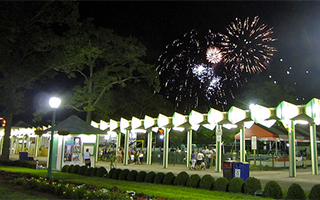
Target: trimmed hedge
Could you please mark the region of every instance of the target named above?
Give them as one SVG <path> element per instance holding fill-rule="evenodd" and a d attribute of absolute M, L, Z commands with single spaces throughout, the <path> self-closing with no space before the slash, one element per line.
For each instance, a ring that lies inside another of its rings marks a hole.
<path fill-rule="evenodd" d="M 93 168 L 91 167 L 89 168 L 87 168 L 84 174 L 86 176 L 91 176 L 91 175 Z"/>
<path fill-rule="evenodd" d="M 144 182 L 145 178 L 147 174 L 145 171 L 141 171 L 137 174 L 136 179 L 136 181 L 139 182 Z"/>
<path fill-rule="evenodd" d="M 148 173 L 147 174 L 144 181 L 147 183 L 153 183 L 154 181 L 154 177 L 155 179 L 156 173 L 152 171 Z"/>
<path fill-rule="evenodd" d="M 97 176 L 100 177 L 104 177 L 107 173 L 106 167 L 105 169 L 102 165 L 101 168 L 100 166 L 97 172 Z"/>
<path fill-rule="evenodd" d="M 282 199 L 283 197 L 283 195 L 282 190 L 280 186 L 277 182 L 273 181 L 268 181 L 264 189 L 264 196 L 267 197 L 273 198 L 276 199 Z"/>
<path fill-rule="evenodd" d="M 84 175 L 86 170 L 87 170 L 87 167 L 85 166 L 81 166 L 79 170 L 78 171 L 79 176 L 80 175 Z"/>
<path fill-rule="evenodd" d="M 74 166 L 72 163 L 70 166 L 69 164 L 69 167 L 67 169 L 67 173 L 72 173 L 72 170 Z"/>
<path fill-rule="evenodd" d="M 313 186 L 310 192 L 308 197 L 309 197 L 310 200 L 314 200 L 318 199 L 316 200 L 320 199 L 320 184 L 317 184 Z"/>
<path fill-rule="evenodd" d="M 174 174 L 171 172 L 167 172 L 169 173 L 166 173 L 162 181 L 163 184 L 168 185 L 173 185 L 174 179 L 176 178 Z"/>
<path fill-rule="evenodd" d="M 207 174 L 205 175 L 201 178 L 201 179 L 199 183 L 199 188 L 204 189 L 206 189 L 211 190 L 213 187 L 214 182 L 214 178 L 211 175 Z"/>
<path fill-rule="evenodd" d="M 214 183 L 214 185 L 213 190 L 218 191 L 222 191 L 226 192 L 227 191 L 229 182 L 227 178 L 223 177 L 221 177 L 217 179 Z"/>
<path fill-rule="evenodd" d="M 188 178 L 188 179 L 186 183 L 186 186 L 189 187 L 198 188 L 200 180 L 201 180 L 200 176 L 198 174 L 194 174 L 192 175 Z"/>
<path fill-rule="evenodd" d="M 120 172 L 124 170 L 117 168 L 116 169 L 115 171 L 114 171 L 112 175 L 112 179 L 118 179 Z"/>
<path fill-rule="evenodd" d="M 61 172 L 67 172 L 67 168 L 70 167 L 68 165 L 64 165 L 61 169 Z"/>
<path fill-rule="evenodd" d="M 304 191 L 300 185 L 296 183 L 293 183 L 289 188 L 287 194 L 286 199 L 296 199 L 305 200 L 306 198 L 305 192 Z"/>
<path fill-rule="evenodd" d="M 116 168 L 112 168 L 109 172 L 107 178 L 112 178 L 113 173 L 116 171 Z"/>
<path fill-rule="evenodd" d="M 76 174 L 78 174 L 79 168 L 80 170 L 80 165 L 76 165 L 72 168 L 71 173 Z"/>
<path fill-rule="evenodd" d="M 154 183 L 157 184 L 161 184 L 163 179 L 165 175 L 164 173 L 160 172 L 156 174 L 154 178 Z"/>
<path fill-rule="evenodd" d="M 189 178 L 189 174 L 187 172 L 183 171 L 181 172 L 180 172 L 174 180 L 174 185 L 185 186 L 186 186 L 186 184 Z"/>
<path fill-rule="evenodd" d="M 119 174 L 118 179 L 121 180 L 127 180 L 127 177 L 130 171 L 129 169 L 123 169 Z"/>
<path fill-rule="evenodd" d="M 91 175 L 92 177 L 96 177 L 97 176 L 97 172 L 99 168 L 98 167 L 94 167 L 92 170 Z"/>
<path fill-rule="evenodd" d="M 261 190 L 261 184 L 260 180 L 257 180 L 259 179 L 253 177 L 249 177 L 244 183 L 243 187 L 244 193 L 252 195 L 254 195 L 254 194 L 257 190 Z"/>
<path fill-rule="evenodd" d="M 136 170 L 132 170 L 128 173 L 127 180 L 130 181 L 135 181 L 136 179 L 136 177 L 138 173 Z"/>
<path fill-rule="evenodd" d="M 229 192 L 238 193 L 242 193 L 243 191 L 243 186 L 244 182 L 243 179 L 235 177 L 231 179 L 228 186 L 228 190 Z"/>

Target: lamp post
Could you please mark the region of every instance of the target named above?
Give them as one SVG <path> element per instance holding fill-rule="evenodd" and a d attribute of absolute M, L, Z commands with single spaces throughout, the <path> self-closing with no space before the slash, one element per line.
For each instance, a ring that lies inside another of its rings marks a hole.
<path fill-rule="evenodd" d="M 46 177 L 50 179 L 52 179 L 52 175 L 51 174 L 52 168 L 53 146 L 54 128 L 55 121 L 56 115 L 56 111 L 59 106 L 60 106 L 61 101 L 62 100 L 56 97 L 52 97 L 51 99 L 50 97 L 49 104 L 51 108 L 53 108 L 52 124 L 51 131 L 50 147 L 49 154 L 49 162 L 48 166 L 47 173 Z"/>

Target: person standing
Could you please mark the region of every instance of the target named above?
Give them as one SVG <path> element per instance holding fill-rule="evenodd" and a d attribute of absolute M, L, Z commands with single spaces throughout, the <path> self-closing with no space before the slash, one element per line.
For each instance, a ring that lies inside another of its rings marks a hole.
<path fill-rule="evenodd" d="M 117 162 L 120 163 L 121 163 L 122 159 L 122 151 L 121 147 L 119 147 L 116 152 L 117 158 Z"/>
<path fill-rule="evenodd" d="M 209 169 L 210 167 L 211 162 L 213 154 L 213 152 L 211 148 L 208 149 L 208 147 L 205 151 L 206 161 L 206 168 Z"/>
<path fill-rule="evenodd" d="M 196 161 L 196 153 L 195 155 L 194 151 L 192 151 L 191 158 L 191 170 L 194 170 L 195 169 Z"/>
<path fill-rule="evenodd" d="M 197 159 L 197 163 L 195 164 L 197 164 L 196 168 L 199 169 L 201 169 L 201 163 L 202 163 L 204 159 L 204 155 L 200 149 L 199 151 L 196 158 Z"/>
<path fill-rule="evenodd" d="M 87 148 L 85 153 L 84 154 L 84 159 L 86 167 L 89 168 L 91 167 L 91 161 L 90 156 L 91 156 L 88 148 Z"/>

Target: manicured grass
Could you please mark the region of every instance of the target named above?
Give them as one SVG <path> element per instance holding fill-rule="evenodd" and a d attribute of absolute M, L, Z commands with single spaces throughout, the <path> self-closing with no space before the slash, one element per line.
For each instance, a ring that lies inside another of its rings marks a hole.
<path fill-rule="evenodd" d="M 122 190 L 127 191 L 134 191 L 137 193 L 142 193 L 153 196 L 158 197 L 163 197 L 167 199 L 197 199 L 201 200 L 206 199 L 260 199 L 267 200 L 267 198 L 258 197 L 244 194 L 236 193 L 222 192 L 199 189 L 179 186 L 175 186 L 156 184 L 140 182 L 125 181 L 103 178 L 94 177 L 90 177 L 67 173 L 57 172 L 52 173 L 54 179 L 65 181 L 71 181 L 77 183 L 83 183 L 94 186 L 107 188 L 111 188 L 115 186 Z M 45 177 L 47 172 L 46 170 L 38 170 L 26 168 L 16 167 L 0 166 L 1 170 L 16 172 L 28 173 L 40 176 Z"/>
<path fill-rule="evenodd" d="M 0 186 L 0 192 L 1 196 L 0 199 L 8 199 L 13 200 L 28 199 L 41 200 L 45 200 L 45 198 L 38 198 L 34 196 L 29 195 L 19 192 L 18 192 L 14 190 L 3 187 Z"/>

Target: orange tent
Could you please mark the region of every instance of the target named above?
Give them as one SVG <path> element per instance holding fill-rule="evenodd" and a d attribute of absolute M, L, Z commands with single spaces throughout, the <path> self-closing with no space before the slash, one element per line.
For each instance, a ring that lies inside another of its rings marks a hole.
<path fill-rule="evenodd" d="M 279 135 L 271 132 L 261 127 L 254 123 L 252 127 L 248 129 L 246 127 L 245 132 L 245 139 L 250 140 L 251 140 L 251 136 L 257 136 L 257 140 L 273 141 L 277 138 L 279 138 Z M 240 139 L 240 133 L 239 133 L 235 135 L 235 139 Z"/>

